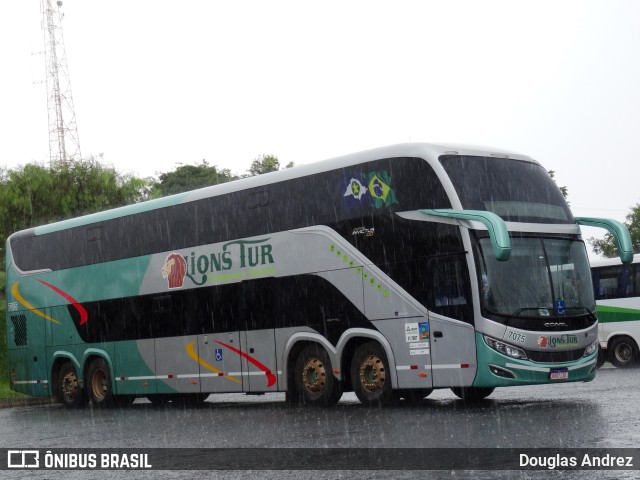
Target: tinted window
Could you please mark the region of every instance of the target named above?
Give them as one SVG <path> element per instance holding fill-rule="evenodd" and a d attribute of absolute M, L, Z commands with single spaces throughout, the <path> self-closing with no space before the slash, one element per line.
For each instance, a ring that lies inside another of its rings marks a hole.
<path fill-rule="evenodd" d="M 575 223 L 560 190 L 548 174 L 541 166 L 533 163 L 504 158 L 465 156 L 442 156 L 440 161 L 451 179 L 464 209 L 473 209 L 493 212 L 508 221 L 539 223 Z"/>

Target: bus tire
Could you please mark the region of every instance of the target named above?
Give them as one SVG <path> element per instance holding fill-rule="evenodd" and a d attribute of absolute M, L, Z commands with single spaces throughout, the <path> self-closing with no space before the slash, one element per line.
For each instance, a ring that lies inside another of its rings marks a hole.
<path fill-rule="evenodd" d="M 488 397 L 496 389 L 492 387 L 451 387 L 452 392 L 466 403 L 472 403 L 480 401 Z"/>
<path fill-rule="evenodd" d="M 635 342 L 630 336 L 619 336 L 611 340 L 608 346 L 609 358 L 608 358 L 611 364 L 618 368 L 630 368 L 638 365 L 639 358 L 640 358 L 637 344 Z"/>
<path fill-rule="evenodd" d="M 362 404 L 372 407 L 382 407 L 390 403 L 394 398 L 390 374 L 389 363 L 384 349 L 378 342 L 370 341 L 359 346 L 356 350 L 352 361 L 351 370 L 351 377 L 353 389 L 356 395 Z"/>
<path fill-rule="evenodd" d="M 93 405 L 97 407 L 109 407 L 117 405 L 116 397 L 113 392 L 112 381 L 109 367 L 105 359 L 101 357 L 97 357 L 92 360 L 87 371 L 87 389 L 89 398 Z"/>
<path fill-rule="evenodd" d="M 83 407 L 86 403 L 86 397 L 84 392 L 79 383 L 76 369 L 72 362 L 66 361 L 61 366 L 58 374 L 56 390 L 57 399 L 63 406 L 70 409 Z"/>
<path fill-rule="evenodd" d="M 599 346 L 598 353 L 598 354 L 596 362 L 596 369 L 597 369 L 601 368 L 603 364 L 607 361 L 607 350 L 603 349 Z"/>
<path fill-rule="evenodd" d="M 295 366 L 294 374 L 296 393 L 295 398 L 302 404 L 314 406 L 332 406 L 336 404 L 342 395 L 342 388 L 340 382 L 335 378 L 329 356 L 324 348 L 316 343 L 305 347 L 300 353 L 297 358 Z"/>

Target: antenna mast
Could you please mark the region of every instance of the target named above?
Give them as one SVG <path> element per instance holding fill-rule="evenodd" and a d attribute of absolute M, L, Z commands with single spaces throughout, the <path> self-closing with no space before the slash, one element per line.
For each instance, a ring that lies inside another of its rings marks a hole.
<path fill-rule="evenodd" d="M 42 26 L 44 33 L 48 118 L 49 140 L 49 155 L 50 163 L 76 161 L 81 160 L 81 155 L 67 63 L 61 22 L 64 16 L 60 9 L 62 5 L 62 0 L 41 0 L 41 6 L 43 17 Z"/>

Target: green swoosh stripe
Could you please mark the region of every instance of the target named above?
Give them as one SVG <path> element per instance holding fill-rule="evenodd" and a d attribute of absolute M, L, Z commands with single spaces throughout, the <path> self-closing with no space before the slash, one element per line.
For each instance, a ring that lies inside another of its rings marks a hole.
<path fill-rule="evenodd" d="M 598 305 L 596 308 L 597 315 L 599 322 L 604 323 L 627 321 L 636 321 L 640 320 L 640 310 L 636 309 L 625 308 L 609 306 L 602 306 Z"/>

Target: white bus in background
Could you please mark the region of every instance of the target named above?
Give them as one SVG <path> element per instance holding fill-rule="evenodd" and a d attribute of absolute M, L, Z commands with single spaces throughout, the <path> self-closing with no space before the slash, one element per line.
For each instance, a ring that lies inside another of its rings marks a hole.
<path fill-rule="evenodd" d="M 617 258 L 596 261 L 591 263 L 591 270 L 595 296 L 597 305 L 596 309 L 599 323 L 599 337 L 602 354 L 601 361 L 607 360 L 617 367 L 622 368 L 636 366 L 640 366 L 640 254 L 635 254 L 631 264 L 625 265 Z"/>

